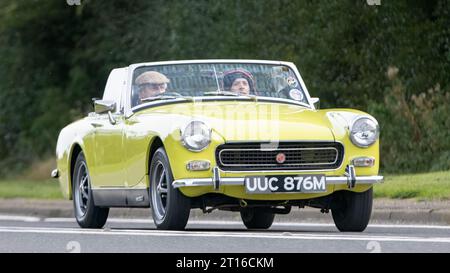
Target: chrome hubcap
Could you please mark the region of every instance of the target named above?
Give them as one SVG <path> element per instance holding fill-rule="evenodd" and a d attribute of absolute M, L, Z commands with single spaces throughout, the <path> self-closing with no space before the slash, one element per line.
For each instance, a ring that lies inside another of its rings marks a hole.
<path fill-rule="evenodd" d="M 163 164 L 161 162 L 157 162 L 154 173 L 152 181 L 152 203 L 153 211 L 156 215 L 158 219 L 163 219 L 166 211 L 167 194 L 168 190 L 167 188 L 168 184 L 167 185 L 166 171 Z"/>
<path fill-rule="evenodd" d="M 86 164 L 83 161 L 77 171 L 77 175 L 78 181 L 77 185 L 75 188 L 75 198 L 77 213 L 79 216 L 83 216 L 86 214 L 88 201 L 89 201 L 90 179 L 87 170 Z"/>

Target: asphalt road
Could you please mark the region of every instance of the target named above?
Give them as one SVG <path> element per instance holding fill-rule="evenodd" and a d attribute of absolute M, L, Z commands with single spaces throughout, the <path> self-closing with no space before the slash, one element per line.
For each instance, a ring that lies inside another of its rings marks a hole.
<path fill-rule="evenodd" d="M 72 218 L 44 218 L 0 215 L 0 252 L 160 252 L 176 252 L 180 253 L 201 252 L 256 253 L 303 252 L 363 252 L 450 252 L 450 226 L 402 225 L 390 225 L 375 224 L 371 225 L 362 233 L 341 233 L 330 223 L 291 223 L 275 222 L 271 229 L 262 231 L 258 230 L 247 230 L 242 223 L 235 221 L 210 221 L 198 220 L 189 222 L 186 231 L 163 231 L 157 230 L 150 219 L 129 219 L 113 218 L 109 219 L 104 229 L 80 229 Z"/>

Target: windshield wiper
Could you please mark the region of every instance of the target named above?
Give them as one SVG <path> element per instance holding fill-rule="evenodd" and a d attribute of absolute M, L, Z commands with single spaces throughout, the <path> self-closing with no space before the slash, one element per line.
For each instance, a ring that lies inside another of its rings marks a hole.
<path fill-rule="evenodd" d="M 249 95 L 241 94 L 233 92 L 225 91 L 209 91 L 211 92 L 206 92 L 202 94 L 205 96 L 228 96 L 241 97 L 245 97 L 250 99 L 254 101 L 257 101 L 257 97 L 259 96 L 253 95 Z"/>
<path fill-rule="evenodd" d="M 308 108 L 312 108 L 311 107 L 309 104 L 299 101 L 298 101 L 291 99 L 280 98 L 270 97 L 260 97 L 261 102 L 262 101 L 266 101 L 281 102 L 292 104 L 303 106 Z"/>
<path fill-rule="evenodd" d="M 140 100 L 146 102 L 150 101 L 163 100 L 171 99 L 175 99 L 178 97 L 174 96 L 160 95 L 161 96 L 150 97 L 142 99 Z"/>

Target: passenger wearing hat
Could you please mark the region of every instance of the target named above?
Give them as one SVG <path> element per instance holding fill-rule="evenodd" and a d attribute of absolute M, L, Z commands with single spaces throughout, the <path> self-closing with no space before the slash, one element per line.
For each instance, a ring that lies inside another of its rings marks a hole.
<path fill-rule="evenodd" d="M 223 82 L 225 91 L 235 92 L 242 95 L 256 94 L 254 80 L 252 74 L 248 71 L 244 69 L 238 69 L 234 70 L 231 70 L 224 73 Z"/>
<path fill-rule="evenodd" d="M 160 95 L 166 91 L 167 85 L 170 81 L 166 76 L 158 72 L 154 71 L 147 71 L 138 76 L 135 81 L 136 85 L 138 85 L 139 94 L 139 98 L 141 101 L 146 98 L 150 97 L 154 97 Z"/>

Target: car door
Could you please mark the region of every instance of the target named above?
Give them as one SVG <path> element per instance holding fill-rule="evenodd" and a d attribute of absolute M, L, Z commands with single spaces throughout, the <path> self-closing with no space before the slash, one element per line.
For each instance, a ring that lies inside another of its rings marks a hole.
<path fill-rule="evenodd" d="M 124 160 L 124 131 L 123 98 L 123 92 L 125 92 L 126 77 L 126 68 L 121 68 L 112 70 L 107 82 L 102 100 L 113 101 L 116 103 L 116 110 L 112 113 L 97 114 L 91 123 L 95 128 L 94 139 L 95 160 L 94 167 L 90 170 L 92 179 L 92 188 L 124 188 L 126 185 Z"/>
<path fill-rule="evenodd" d="M 137 188 L 146 188 L 148 184 L 146 175 L 148 174 L 148 156 L 150 142 L 155 133 L 150 130 L 150 124 L 156 124 L 153 120 L 149 119 L 145 120 L 148 122 L 142 122 L 141 117 L 133 116 L 125 121 L 125 136 L 124 140 L 127 148 L 125 152 L 126 163 L 126 177 L 128 185 Z"/>
<path fill-rule="evenodd" d="M 95 168 L 91 171 L 92 183 L 94 188 L 109 188 L 124 187 L 125 176 L 125 172 L 123 164 L 124 160 L 123 145 L 123 117 L 117 114 L 112 115 L 115 121 L 115 125 L 111 123 L 108 114 L 100 114 L 92 123 L 95 128 L 94 138 L 95 156 Z"/>

